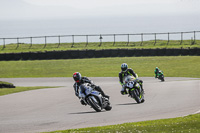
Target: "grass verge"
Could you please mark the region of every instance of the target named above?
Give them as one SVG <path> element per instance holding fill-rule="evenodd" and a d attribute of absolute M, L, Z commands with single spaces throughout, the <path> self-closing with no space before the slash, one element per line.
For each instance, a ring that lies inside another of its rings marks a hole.
<path fill-rule="evenodd" d="M 3 45 L 0 45 L 0 53 L 11 53 L 30 52 L 36 52 L 53 51 L 70 50 L 74 50 L 93 49 L 99 50 L 102 49 L 121 49 L 125 48 L 128 49 L 135 48 L 139 49 L 144 48 L 144 49 L 155 48 L 186 48 L 190 47 L 191 48 L 196 47 L 200 47 L 200 40 L 196 40 L 194 44 L 192 40 L 183 40 L 182 42 L 179 40 L 170 40 L 170 42 L 167 41 L 169 40 L 158 40 L 157 39 L 156 44 L 154 40 L 149 40 L 151 41 L 146 41 L 142 42 L 138 41 L 139 42 L 129 42 L 127 45 L 127 42 L 103 42 L 100 47 L 100 43 L 94 42 L 88 43 L 86 46 L 86 43 L 74 43 L 72 48 L 72 43 L 62 43 L 60 44 L 56 43 L 40 44 L 22 44 L 9 44 L 5 45 L 5 49 Z"/>
<path fill-rule="evenodd" d="M 101 58 L 79 59 L 57 60 L 45 60 L 23 61 L 0 61 L 0 78 L 8 78 L 31 77 L 72 77 L 73 72 L 79 71 L 83 76 L 94 77 L 118 77 L 118 73 L 122 70 L 120 68 L 122 63 L 127 63 L 129 67 L 133 69 L 140 77 L 150 77 L 154 76 L 154 70 L 156 66 L 160 68 L 164 73 L 166 77 L 189 77 L 200 78 L 200 56 L 166 56 L 162 57 L 125 57 L 105 58 Z"/>
<path fill-rule="evenodd" d="M 47 86 L 43 87 L 45 86 L 40 87 L 42 86 L 38 86 L 36 87 L 23 87 L 9 88 L 0 88 L 0 96 L 6 95 L 9 94 L 16 93 L 24 91 L 34 90 L 48 88 L 57 88 L 55 87 L 49 87 Z"/>
<path fill-rule="evenodd" d="M 59 131 L 49 132 L 52 133 L 79 133 L 79 132 L 83 133 L 87 132 L 94 133 L 100 132 L 98 133 L 196 133 L 200 132 L 200 114 L 193 114 L 195 115 L 191 115 L 183 117 L 174 118 L 168 119 L 164 119 L 147 121 L 131 123 L 127 123 L 115 125 L 106 126 L 98 127 L 83 128 L 79 129 L 74 129 Z"/>

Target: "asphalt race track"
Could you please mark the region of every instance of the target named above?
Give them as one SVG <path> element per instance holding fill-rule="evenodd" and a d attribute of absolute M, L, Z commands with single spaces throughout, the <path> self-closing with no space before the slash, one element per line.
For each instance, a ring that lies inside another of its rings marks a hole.
<path fill-rule="evenodd" d="M 52 131 L 95 126 L 99 126 L 117 124 L 128 122 L 133 122 L 166 118 L 170 118 L 183 116 L 197 112 L 200 110 L 200 80 L 192 78 L 165 78 L 166 82 L 162 82 L 152 77 L 147 77 L 139 78 L 144 81 L 145 97 L 145 102 L 141 104 L 138 104 L 132 99 L 126 95 L 122 96 L 120 93 L 121 88 L 117 77 L 113 78 L 91 78 L 96 84 L 101 86 L 104 91 L 110 96 L 110 100 L 113 107 L 112 111 L 96 113 L 91 107 L 81 105 L 78 99 L 74 94 L 72 78 L 20 78 L 10 79 L 12 78 L 5 79 L 1 78 L 0 81 L 5 81 L 10 82 L 17 86 L 61 86 L 57 88 L 43 89 L 23 92 L 1 96 L 0 97 L 0 133 L 22 133 Z"/>

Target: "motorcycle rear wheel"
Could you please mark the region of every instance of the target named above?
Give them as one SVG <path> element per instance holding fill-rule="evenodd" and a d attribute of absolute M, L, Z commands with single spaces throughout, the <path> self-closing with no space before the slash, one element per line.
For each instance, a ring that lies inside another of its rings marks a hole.
<path fill-rule="evenodd" d="M 107 105 L 105 108 L 106 111 L 110 111 L 112 108 L 112 106 L 111 105 Z"/>

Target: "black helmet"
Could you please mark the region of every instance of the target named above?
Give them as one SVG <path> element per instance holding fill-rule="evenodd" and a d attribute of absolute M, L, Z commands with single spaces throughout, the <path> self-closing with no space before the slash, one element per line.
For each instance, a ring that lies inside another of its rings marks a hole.
<path fill-rule="evenodd" d="M 128 69 L 128 65 L 125 63 L 124 62 L 121 66 L 121 70 L 124 72 Z"/>
<path fill-rule="evenodd" d="M 73 75 L 73 79 L 77 82 L 80 82 L 81 78 L 81 74 L 79 72 L 75 72 Z"/>

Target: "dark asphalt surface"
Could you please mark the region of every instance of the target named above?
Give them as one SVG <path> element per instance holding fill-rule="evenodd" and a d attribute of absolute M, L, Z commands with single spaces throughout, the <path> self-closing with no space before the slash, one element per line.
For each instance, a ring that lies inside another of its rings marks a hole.
<path fill-rule="evenodd" d="M 17 86 L 61 86 L 57 88 L 43 89 L 23 92 L 1 96 L 0 97 L 0 133 L 30 133 L 49 131 L 62 130 L 74 128 L 78 128 L 95 126 L 99 126 L 117 124 L 128 122 L 133 122 L 166 118 L 170 118 L 183 116 L 197 112 L 200 110 L 200 80 L 192 78 L 174 78 L 166 77 L 166 82 L 162 82 L 152 77 L 140 77 L 144 81 L 145 97 L 145 102 L 141 104 L 138 104 L 132 99 L 126 95 L 122 96 L 120 93 L 121 88 L 117 77 L 99 78 L 91 78 L 95 84 L 100 85 L 106 94 L 110 95 L 110 100 L 113 107 L 112 111 L 103 111 L 97 114 L 91 107 L 81 105 L 78 99 L 74 94 L 72 78 L 6 78 L 0 78 L 0 81 L 5 81 L 10 82 Z"/>

